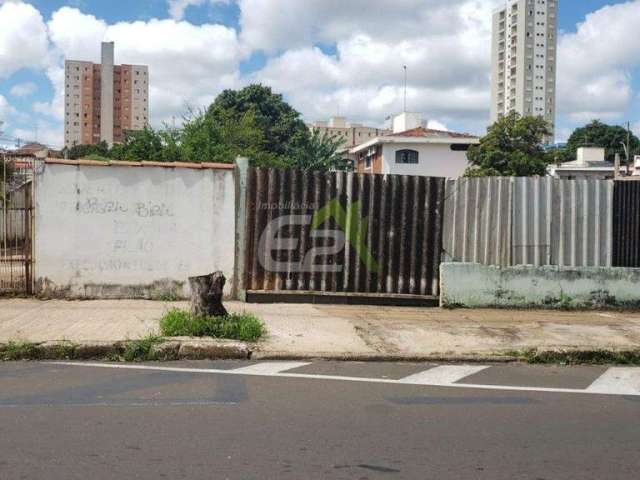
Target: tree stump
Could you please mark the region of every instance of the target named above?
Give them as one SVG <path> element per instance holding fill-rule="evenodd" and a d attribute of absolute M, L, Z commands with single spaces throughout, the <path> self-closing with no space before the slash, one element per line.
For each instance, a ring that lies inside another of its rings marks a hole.
<path fill-rule="evenodd" d="M 217 272 L 204 276 L 190 277 L 189 282 L 191 290 L 191 313 L 195 316 L 226 316 L 228 313 L 222 303 L 223 293 L 223 289 L 226 282 L 226 279 L 222 272 Z"/>

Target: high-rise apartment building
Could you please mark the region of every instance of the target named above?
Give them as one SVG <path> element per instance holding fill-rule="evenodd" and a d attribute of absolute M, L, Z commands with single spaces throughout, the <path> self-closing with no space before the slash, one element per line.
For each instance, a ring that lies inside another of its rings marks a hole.
<path fill-rule="evenodd" d="M 131 65 L 114 65 L 114 43 L 102 43 L 102 53 L 101 64 L 94 64 L 90 62 L 69 60 L 65 61 L 65 147 L 83 144 L 96 144 L 104 141 L 111 145 L 122 142 L 126 131 L 144 129 L 149 120 L 149 74 L 147 66 Z"/>
<path fill-rule="evenodd" d="M 495 121 L 510 112 L 515 111 L 524 116 L 542 116 L 555 128 L 556 98 L 557 30 L 557 16 L 558 0 L 506 0 L 506 6 L 494 12 L 493 19 L 492 52 L 492 79 L 491 122 Z M 547 141 L 554 141 L 552 136 Z"/>

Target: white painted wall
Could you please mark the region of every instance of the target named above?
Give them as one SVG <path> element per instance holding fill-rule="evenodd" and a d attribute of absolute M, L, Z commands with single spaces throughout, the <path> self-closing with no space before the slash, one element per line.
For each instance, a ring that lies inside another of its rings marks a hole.
<path fill-rule="evenodd" d="M 640 268 L 535 266 L 523 265 L 508 267 L 489 266 L 469 263 L 442 263 L 441 268 L 441 304 L 464 306 L 471 308 L 503 307 L 512 308 L 604 308 L 628 308 L 637 309 L 640 304 L 640 292 L 637 287 L 640 282 Z"/>
<path fill-rule="evenodd" d="M 161 295 L 165 285 L 185 284 L 179 288 L 181 296 L 189 295 L 187 277 L 222 270 L 227 278 L 226 293 L 230 294 L 233 277 L 235 234 L 235 191 L 233 170 L 148 167 L 46 165 L 36 179 L 35 255 L 37 284 L 49 294 L 70 297 L 129 297 Z"/>
<path fill-rule="evenodd" d="M 466 152 L 462 151 L 452 151 L 449 144 L 421 144 L 409 143 L 405 144 L 397 143 L 392 144 L 385 144 L 383 147 L 383 173 L 390 174 L 428 176 L 455 178 L 463 175 L 468 165 Z M 411 149 L 419 152 L 419 164 L 396 164 L 395 161 L 397 150 Z"/>

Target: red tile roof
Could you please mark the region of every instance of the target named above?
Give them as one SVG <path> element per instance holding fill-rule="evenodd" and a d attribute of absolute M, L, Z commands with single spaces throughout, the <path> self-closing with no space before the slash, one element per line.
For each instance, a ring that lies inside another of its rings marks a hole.
<path fill-rule="evenodd" d="M 386 135 L 392 137 L 432 137 L 455 138 L 477 138 L 476 136 L 464 133 L 461 133 L 446 131 L 424 128 L 425 127 L 419 127 L 414 129 L 399 133 Z"/>
<path fill-rule="evenodd" d="M 112 160 L 108 161 L 88 160 L 81 159 L 77 160 L 54 159 L 49 158 L 44 161 L 47 164 L 70 165 L 75 166 L 92 166 L 103 167 L 116 166 L 139 167 L 181 168 L 198 169 L 210 169 L 233 170 L 236 166 L 233 164 L 211 163 L 206 162 L 200 163 L 178 162 L 167 162 L 145 161 L 138 162 L 126 161 L 116 161 Z"/>

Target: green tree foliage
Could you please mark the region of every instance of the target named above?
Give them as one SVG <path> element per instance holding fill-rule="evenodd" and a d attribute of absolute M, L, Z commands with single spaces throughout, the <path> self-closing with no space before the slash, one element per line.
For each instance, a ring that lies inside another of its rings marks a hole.
<path fill-rule="evenodd" d="M 193 114 L 184 126 L 181 139 L 181 150 L 184 158 L 195 162 L 212 162 L 227 163 L 231 162 L 238 156 L 243 156 L 251 159 L 254 165 L 262 166 L 283 167 L 287 165 L 275 154 L 266 150 L 263 130 L 257 126 L 254 113 L 249 111 L 239 116 L 229 111 L 220 111 L 214 115 L 210 111 Z"/>
<path fill-rule="evenodd" d="M 282 95 L 274 94 L 270 88 L 262 85 L 251 85 L 239 91 L 229 90 L 223 91 L 209 108 L 207 114 L 211 116 L 214 121 L 224 122 L 230 119 L 238 123 L 248 114 L 253 118 L 254 126 L 261 131 L 263 139 L 261 150 L 280 158 L 283 163 L 293 163 L 293 159 L 304 145 L 308 138 L 309 132 L 299 113 L 283 100 Z"/>
<path fill-rule="evenodd" d="M 165 126 L 160 131 L 150 128 L 140 131 L 127 132 L 123 143 L 115 145 L 109 150 L 106 144 L 76 146 L 66 151 L 69 159 L 90 158 L 99 159 L 204 162 L 232 163 L 238 155 L 249 158 L 254 166 L 282 168 L 323 169 L 346 169 L 349 165 L 343 162 L 339 153 L 340 144 L 328 137 L 311 133 L 302 120 L 300 114 L 285 102 L 280 95 L 273 93 L 270 88 L 259 85 L 252 85 L 239 91 L 228 90 L 221 93 L 207 110 L 188 112 L 181 130 Z"/>
<path fill-rule="evenodd" d="M 65 157 L 73 160 L 78 159 L 86 159 L 90 157 L 97 159 L 109 159 L 109 147 L 106 142 L 102 142 L 95 145 L 76 145 L 70 148 L 66 148 L 62 151 Z"/>
<path fill-rule="evenodd" d="M 593 147 L 593 146 L 605 148 L 607 161 L 613 162 L 615 158 L 615 154 L 619 153 L 622 160 L 626 159 L 623 143 L 626 144 L 627 140 L 627 130 L 620 126 L 616 126 L 608 125 L 597 120 L 595 120 L 585 126 L 577 129 L 573 132 L 568 141 L 565 150 L 565 157 L 567 161 L 571 160 L 575 160 L 578 147 Z M 631 150 L 631 158 L 633 158 L 633 154 L 640 151 L 640 140 L 635 135 L 631 134 L 630 142 Z"/>
<path fill-rule="evenodd" d="M 345 159 L 340 150 L 345 140 L 336 141 L 324 132 L 314 131 L 308 137 L 303 147 L 299 151 L 295 158 L 295 167 L 304 170 L 350 170 L 354 167 Z"/>
<path fill-rule="evenodd" d="M 522 117 L 515 111 L 493 123 L 488 130 L 487 135 L 481 138 L 479 145 L 472 146 L 468 152 L 468 158 L 471 165 L 467 170 L 465 175 L 473 177 L 484 176 L 528 176 L 545 175 L 547 167 L 554 159 L 546 153 L 543 144 L 543 139 L 552 133 L 548 124 L 542 117 Z"/>

